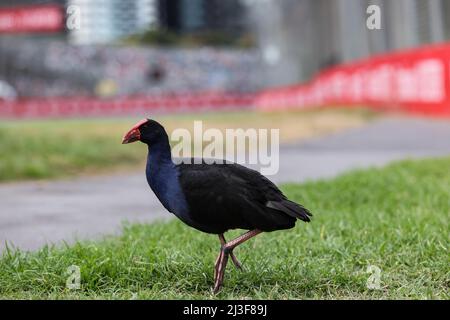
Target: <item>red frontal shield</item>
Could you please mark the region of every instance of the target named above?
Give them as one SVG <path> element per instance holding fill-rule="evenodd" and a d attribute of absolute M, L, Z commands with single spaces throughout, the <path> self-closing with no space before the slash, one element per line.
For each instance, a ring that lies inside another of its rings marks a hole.
<path fill-rule="evenodd" d="M 122 142 L 122 144 L 125 144 L 134 142 L 140 140 L 140 136 L 141 136 L 139 129 L 140 126 L 144 124 L 149 120 L 147 119 L 142 119 L 131 128 L 124 136 Z"/>

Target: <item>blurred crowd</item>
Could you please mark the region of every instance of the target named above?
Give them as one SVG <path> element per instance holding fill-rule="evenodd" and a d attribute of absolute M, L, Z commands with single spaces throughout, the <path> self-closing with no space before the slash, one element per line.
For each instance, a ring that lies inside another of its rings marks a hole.
<path fill-rule="evenodd" d="M 35 40 L 4 38 L 0 40 L 0 80 L 12 87 L 19 97 L 36 96 L 99 96 L 110 97 L 132 95 L 142 95 L 212 91 L 239 92 L 250 92 L 258 89 L 261 84 L 257 72 L 261 61 L 256 50 L 205 48 L 158 48 L 115 46 L 73 46 L 61 41 Z"/>

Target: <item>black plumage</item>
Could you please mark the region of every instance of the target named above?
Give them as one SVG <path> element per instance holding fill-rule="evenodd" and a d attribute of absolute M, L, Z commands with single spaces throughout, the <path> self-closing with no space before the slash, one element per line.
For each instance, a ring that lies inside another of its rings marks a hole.
<path fill-rule="evenodd" d="M 290 200 L 268 179 L 256 171 L 234 163 L 213 163 L 191 159 L 176 165 L 172 162 L 169 140 L 166 132 L 160 124 L 154 120 L 144 119 L 135 125 L 124 137 L 123 143 L 140 141 L 148 145 L 149 149 L 146 168 L 146 177 L 149 185 L 166 209 L 174 214 L 187 225 L 207 233 L 218 234 L 222 247 L 216 263 L 214 293 L 219 290 L 223 282 L 224 271 L 229 256 L 237 267 L 242 267 L 232 252 L 234 248 L 259 233 L 292 228 L 298 218 L 308 223 L 312 215 L 306 208 Z M 244 229 L 250 231 L 232 241 L 226 242 L 223 233 L 231 229 Z"/>
<path fill-rule="evenodd" d="M 303 207 L 287 199 L 277 187 L 269 180 L 258 172 L 235 163 L 219 164 L 203 164 L 184 164 L 176 165 L 179 172 L 179 180 L 187 201 L 191 217 L 202 226 L 199 230 L 210 233 L 220 234 L 232 229 L 258 229 L 265 232 L 293 228 L 297 218 L 308 222 L 311 214 Z"/>

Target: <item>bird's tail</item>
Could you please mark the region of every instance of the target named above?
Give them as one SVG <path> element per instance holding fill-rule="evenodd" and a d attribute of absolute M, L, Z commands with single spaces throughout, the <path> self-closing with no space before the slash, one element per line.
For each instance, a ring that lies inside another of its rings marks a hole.
<path fill-rule="evenodd" d="M 310 222 L 310 217 L 312 217 L 312 213 L 301 205 L 291 201 L 287 199 L 280 201 L 269 201 L 268 200 L 267 207 L 284 212 L 290 216 L 294 217 L 306 222 Z"/>

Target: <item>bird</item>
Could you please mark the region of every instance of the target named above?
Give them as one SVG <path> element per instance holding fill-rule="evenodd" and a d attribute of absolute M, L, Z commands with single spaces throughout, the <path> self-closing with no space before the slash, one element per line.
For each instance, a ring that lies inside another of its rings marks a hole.
<path fill-rule="evenodd" d="M 311 212 L 303 206 L 288 199 L 275 184 L 257 171 L 230 161 L 222 163 L 189 158 L 190 161 L 173 161 L 171 153 L 171 149 L 168 135 L 164 127 L 156 121 L 151 119 L 143 119 L 134 125 L 123 137 L 122 145 L 139 141 L 147 145 L 148 149 L 147 159 L 145 172 L 147 181 L 151 189 L 164 207 L 187 225 L 205 233 L 218 235 L 220 243 L 220 251 L 214 266 L 214 285 L 212 289 L 214 294 L 218 293 L 223 285 L 225 270 L 229 257 L 237 268 L 242 270 L 242 266 L 234 253 L 234 249 L 241 244 L 261 233 L 293 228 L 297 220 L 310 222 Z M 230 241 L 226 241 L 224 233 L 233 229 L 239 229 L 248 230 L 244 234 Z"/>

